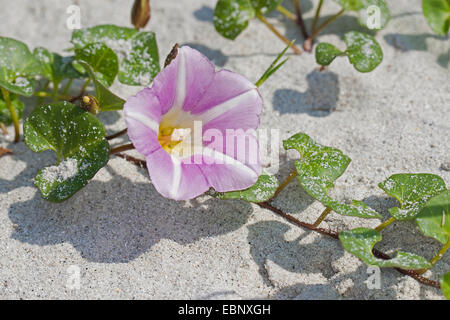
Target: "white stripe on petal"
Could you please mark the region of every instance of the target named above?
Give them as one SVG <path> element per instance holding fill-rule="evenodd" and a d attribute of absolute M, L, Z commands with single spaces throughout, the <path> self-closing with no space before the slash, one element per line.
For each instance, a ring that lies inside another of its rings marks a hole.
<path fill-rule="evenodd" d="M 253 96 L 257 97 L 258 93 L 257 93 L 256 89 L 251 89 L 247 91 L 224 102 L 209 109 L 205 112 L 196 116 L 203 121 L 203 124 L 207 124 L 210 121 L 220 116 L 228 111 L 233 109 L 241 105 L 249 96 Z"/>
<path fill-rule="evenodd" d="M 258 177 L 258 174 L 253 170 L 249 167 L 247 166 L 243 163 L 223 153 L 213 149 L 207 147 L 203 147 L 203 155 L 206 156 L 210 157 L 216 160 L 220 164 L 224 164 L 233 166 L 251 176 Z"/>
<path fill-rule="evenodd" d="M 158 134 L 159 130 L 159 123 L 154 120 L 140 113 L 132 112 L 126 112 L 125 116 L 140 122 L 141 123 L 150 129 L 154 131 Z"/>
<path fill-rule="evenodd" d="M 175 157 L 170 157 L 172 158 L 173 170 L 172 183 L 170 191 L 171 196 L 176 199 L 178 192 L 181 181 L 181 162 Z"/>
<path fill-rule="evenodd" d="M 174 102 L 172 107 L 173 111 L 177 111 L 181 109 L 184 104 L 185 99 L 186 95 L 186 81 L 187 83 L 186 74 L 186 61 L 185 56 L 182 49 L 178 49 L 178 56 L 179 56 L 177 73 L 176 80 L 175 97 Z"/>

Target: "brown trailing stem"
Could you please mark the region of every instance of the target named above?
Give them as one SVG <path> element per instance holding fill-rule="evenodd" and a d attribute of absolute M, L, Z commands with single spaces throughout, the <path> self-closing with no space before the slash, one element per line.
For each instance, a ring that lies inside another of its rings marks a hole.
<path fill-rule="evenodd" d="M 333 230 L 317 227 L 312 224 L 306 223 L 301 221 L 290 215 L 285 213 L 281 210 L 273 206 L 268 202 L 255 203 L 262 208 L 267 209 L 289 221 L 294 224 L 298 226 L 327 236 L 337 240 L 339 239 L 339 233 Z M 439 282 L 430 279 L 422 276 L 417 271 L 411 270 L 407 270 L 399 268 L 393 268 L 400 273 L 409 276 L 419 282 L 425 285 L 440 289 L 440 285 Z M 120 153 L 116 153 L 115 155 L 123 158 L 128 161 L 129 161 L 142 168 L 146 168 L 146 162 L 142 160 Z M 387 260 L 391 259 L 390 256 L 376 249 L 373 249 L 374 256 L 380 259 Z"/>
<path fill-rule="evenodd" d="M 72 103 L 80 99 L 84 96 L 85 91 L 84 89 L 79 93 L 80 94 L 74 97 L 72 97 L 68 100 L 71 104 Z"/>
<path fill-rule="evenodd" d="M 304 37 L 304 39 L 308 39 L 309 37 L 303 18 L 301 7 L 299 1 L 300 0 L 293 0 L 297 18 L 296 21 L 299 26 Z"/>
<path fill-rule="evenodd" d="M 312 50 L 312 44 L 314 40 L 325 28 L 326 27 L 346 11 L 343 9 L 331 17 L 327 20 L 315 30 L 314 30 L 312 34 L 304 43 L 303 47 L 305 51 L 311 52 Z"/>
<path fill-rule="evenodd" d="M 124 159 L 142 168 L 147 168 L 147 165 L 145 160 L 142 160 L 126 154 L 120 153 L 116 153 L 115 155 Z"/>
<path fill-rule="evenodd" d="M 13 151 L 7 148 L 4 148 L 0 147 L 0 157 L 1 157 L 7 154 L 13 154 Z"/>
<path fill-rule="evenodd" d="M 287 220 L 296 225 L 307 229 L 313 231 L 317 232 L 335 239 L 339 239 L 338 232 L 327 229 L 316 227 L 314 225 L 303 222 L 290 215 L 285 213 L 281 210 L 273 206 L 267 202 L 256 203 L 261 207 L 267 209 L 286 219 Z M 400 273 L 411 277 L 422 284 L 437 288 L 441 288 L 439 282 L 429 279 L 420 275 L 419 272 L 412 270 L 407 270 L 399 268 L 394 268 Z M 390 256 L 376 249 L 373 249 L 374 256 L 380 259 L 387 260 L 391 259 Z"/>
<path fill-rule="evenodd" d="M 257 16 L 257 18 L 267 26 L 273 33 L 287 45 L 291 45 L 290 46 L 297 55 L 299 55 L 303 52 L 301 50 L 292 43 L 284 36 L 278 32 L 272 24 L 268 22 L 262 14 L 258 13 Z"/>
<path fill-rule="evenodd" d="M 111 140 L 122 135 L 127 133 L 127 129 L 128 128 L 124 129 L 116 133 L 109 136 L 106 136 L 107 141 L 108 140 Z"/>
<path fill-rule="evenodd" d="M 135 149 L 134 145 L 131 143 L 129 144 L 124 145 L 117 147 L 116 147 L 110 150 L 110 155 L 111 155 L 125 151 Z"/>

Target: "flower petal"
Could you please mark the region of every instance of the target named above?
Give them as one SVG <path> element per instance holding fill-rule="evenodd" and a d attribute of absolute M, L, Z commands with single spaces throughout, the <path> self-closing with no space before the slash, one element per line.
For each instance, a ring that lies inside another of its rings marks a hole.
<path fill-rule="evenodd" d="M 242 132 L 233 133 L 223 137 L 219 130 L 219 135 L 215 135 L 214 138 L 208 137 L 206 140 L 211 142 L 199 149 L 193 149 L 189 155 L 182 159 L 183 163 L 190 163 L 195 164 L 200 168 L 208 183 L 211 186 L 217 191 L 224 192 L 246 189 L 254 184 L 261 173 L 261 167 L 258 142 L 254 134 Z"/>
<path fill-rule="evenodd" d="M 261 172 L 260 162 L 252 164 L 242 162 L 227 154 L 204 146 L 203 151 L 203 164 L 198 165 L 209 183 L 216 191 L 223 192 L 246 189 L 255 184 Z"/>
<path fill-rule="evenodd" d="M 145 88 L 136 95 L 128 99 L 124 105 L 124 113 L 130 139 L 137 150 L 142 154 L 146 156 L 150 154 L 160 147 L 158 140 L 159 123 L 161 118 L 161 106 L 158 98 L 150 88 Z"/>
<path fill-rule="evenodd" d="M 215 73 L 215 67 L 206 57 L 196 50 L 186 46 L 179 48 L 175 59 L 155 77 L 152 88 L 158 96 L 161 102 L 163 115 L 170 111 L 171 112 L 190 111 L 201 98 L 210 85 Z"/>
<path fill-rule="evenodd" d="M 194 198 L 206 192 L 210 188 L 204 176 L 198 166 L 194 164 L 186 164 L 175 157 L 173 157 L 167 153 L 164 149 L 161 148 L 146 157 L 148 169 L 152 183 L 158 192 L 164 196 L 176 200 L 186 200 Z"/>

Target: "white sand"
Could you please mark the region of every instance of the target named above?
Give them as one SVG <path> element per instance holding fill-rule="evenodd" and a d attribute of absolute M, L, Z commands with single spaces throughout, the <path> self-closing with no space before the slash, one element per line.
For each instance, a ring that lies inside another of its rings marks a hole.
<path fill-rule="evenodd" d="M 0 136 L 0 146 L 14 149 L 14 154 L 0 158 L 0 298 L 146 298 L 187 298 L 204 299 L 227 298 L 370 299 L 442 299 L 439 290 L 424 286 L 392 269 L 382 269 L 380 290 L 366 288 L 367 267 L 356 258 L 345 252 L 337 241 L 301 229 L 256 206 L 237 201 L 219 201 L 205 196 L 189 202 L 175 202 L 162 198 L 153 188 L 146 172 L 119 158 L 113 158 L 82 191 L 63 204 L 53 204 L 42 199 L 31 181 L 41 167 L 54 164 L 55 156 L 50 152 L 35 155 L 21 142 L 15 145 L 11 136 Z M 340 148 L 353 160 L 347 172 L 337 182 L 333 195 L 341 200 L 362 199 L 388 217 L 387 209 L 396 202 L 387 198 L 376 185 L 394 172 L 426 172 L 440 174 L 450 186 L 450 111 L 449 39 L 433 36 L 421 13 L 419 0 L 390 1 L 393 18 L 386 29 L 376 34 L 385 54 L 384 62 L 371 74 L 360 74 L 343 58 L 338 58 L 326 72 L 318 73 L 313 55 L 292 56 L 284 68 L 262 86 L 261 90 L 265 103 L 262 128 L 279 128 L 283 139 L 302 130 L 319 142 Z M 252 21 L 248 29 L 234 42 L 223 39 L 215 31 L 211 21 L 214 0 L 166 1 L 152 1 L 152 19 L 146 29 L 156 31 L 162 61 L 175 42 L 189 45 L 203 52 L 219 66 L 239 72 L 255 82 L 283 46 L 260 22 Z M 21 39 L 32 48 L 42 45 L 59 52 L 68 47 L 71 31 L 66 28 L 66 8 L 73 2 L 58 0 L 33 1 L 21 0 L 12 1 L 0 0 L 2 35 Z M 439 243 L 422 236 L 413 224 L 396 222 L 384 232 L 384 242 L 377 247 L 390 253 L 397 249 L 414 252 L 429 258 L 439 249 Z M 80 1 L 83 27 L 106 23 L 128 26 L 131 1 L 115 0 Z M 319 203 L 313 201 L 293 182 L 274 204 L 304 221 L 313 221 L 323 209 Z M 344 48 L 343 32 L 358 28 L 355 16 L 346 15 L 327 29 L 320 38 Z M 322 225 L 334 229 L 348 229 L 360 226 L 376 226 L 378 222 L 342 217 L 333 213 Z M 290 38 L 302 38 L 295 25 L 273 13 L 270 20 Z M 101 114 L 110 133 L 125 128 L 121 113 Z M 296 154 L 281 152 L 282 162 L 279 178 L 287 177 Z M 436 279 L 450 268 L 449 253 L 426 276 Z M 70 289 L 66 286 L 74 269 L 72 265 L 78 266 L 81 274 L 80 289 Z M 113 89 L 125 99 L 139 89 L 116 84 Z M 309 26 L 313 14 L 310 1 L 303 1 Z M 340 8 L 332 3 L 324 12 L 327 16 Z M 27 100 L 26 115 L 33 109 L 33 100 Z M 331 113 L 315 109 L 334 109 Z"/>

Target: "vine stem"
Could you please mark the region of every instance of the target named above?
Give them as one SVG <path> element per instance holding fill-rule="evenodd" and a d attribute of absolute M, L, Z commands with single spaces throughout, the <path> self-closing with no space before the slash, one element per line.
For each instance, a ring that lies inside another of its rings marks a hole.
<path fill-rule="evenodd" d="M 0 130 L 1 130 L 3 135 L 7 135 L 8 133 L 7 129 L 4 123 L 2 122 L 0 122 Z"/>
<path fill-rule="evenodd" d="M 13 121 L 15 131 L 15 135 L 14 142 L 15 143 L 19 142 L 20 135 L 19 120 L 16 111 L 12 105 L 9 93 L 10 92 L 3 88 L 1 88 L 1 91 L 6 105 L 10 112 L 12 121 Z"/>
<path fill-rule="evenodd" d="M 63 94 L 66 95 L 68 94 L 70 88 L 73 81 L 73 78 L 70 78 L 67 83 L 64 89 L 63 90 Z"/>
<path fill-rule="evenodd" d="M 322 213 L 319 217 L 314 223 L 313 226 L 315 227 L 319 226 L 322 221 L 327 217 L 332 210 L 331 209 L 327 207 Z"/>
<path fill-rule="evenodd" d="M 108 140 L 111 140 L 122 135 L 127 133 L 127 129 L 128 128 L 124 129 L 116 133 L 109 136 L 106 136 L 107 141 Z"/>
<path fill-rule="evenodd" d="M 286 17 L 291 20 L 297 23 L 297 20 L 296 15 L 281 5 L 280 4 L 277 8 L 277 12 L 278 11 Z"/>
<path fill-rule="evenodd" d="M 123 145 L 122 146 L 116 147 L 110 150 L 110 155 L 118 153 L 129 150 L 135 149 L 134 145 L 131 143 Z"/>
<path fill-rule="evenodd" d="M 309 37 L 303 18 L 303 16 L 299 0 L 293 0 L 295 9 L 296 11 L 296 22 L 300 27 L 302 33 L 305 39 L 308 39 Z"/>
<path fill-rule="evenodd" d="M 315 30 L 309 38 L 305 41 L 304 46 L 304 50 L 310 52 L 311 52 L 312 48 L 312 44 L 315 38 L 326 28 L 329 24 L 335 20 L 345 12 L 345 9 L 343 9 L 331 17 L 327 20 Z"/>
<path fill-rule="evenodd" d="M 374 229 L 377 231 L 380 232 L 395 221 L 396 219 L 393 217 L 391 217 L 391 218 L 382 223 Z"/>
<path fill-rule="evenodd" d="M 269 210 L 296 225 L 307 229 L 313 231 L 317 232 L 335 239 L 339 239 L 339 233 L 335 231 L 327 229 L 316 227 L 314 225 L 303 222 L 277 208 L 272 206 L 270 203 L 266 202 L 257 203 L 257 205 L 261 207 Z M 399 268 L 393 268 L 402 274 L 409 276 L 422 284 L 436 288 L 440 288 L 439 282 L 430 279 L 425 277 L 421 276 L 419 272 L 412 270 L 407 270 Z M 375 257 L 385 260 L 391 259 L 390 256 L 376 249 L 373 249 L 373 253 Z"/>
<path fill-rule="evenodd" d="M 292 180 L 297 174 L 297 172 L 295 168 L 294 169 L 290 174 L 279 186 L 272 197 L 272 199 L 278 196 L 278 195 Z"/>
<path fill-rule="evenodd" d="M 439 251 L 430 261 L 430 263 L 434 266 L 444 255 L 450 247 L 450 237 L 449 239 L 445 245 Z"/>
<path fill-rule="evenodd" d="M 293 50 L 295 53 L 295 54 L 299 55 L 302 53 L 301 50 L 288 40 L 286 37 L 279 33 L 271 23 L 269 23 L 263 15 L 259 13 L 257 13 L 257 18 L 267 26 L 273 33 L 287 45 L 290 45 Z"/>
<path fill-rule="evenodd" d="M 142 168 L 147 168 L 147 165 L 145 160 L 139 159 L 129 155 L 122 153 L 116 153 L 115 155 L 126 160 L 127 161 L 132 163 Z"/>
<path fill-rule="evenodd" d="M 450 247 L 450 237 L 449 240 L 447 242 L 438 252 L 430 261 L 430 264 L 433 266 L 441 259 L 448 250 Z M 426 273 L 425 272 L 430 269 L 423 269 L 417 272 L 419 273 L 420 274 Z"/>

